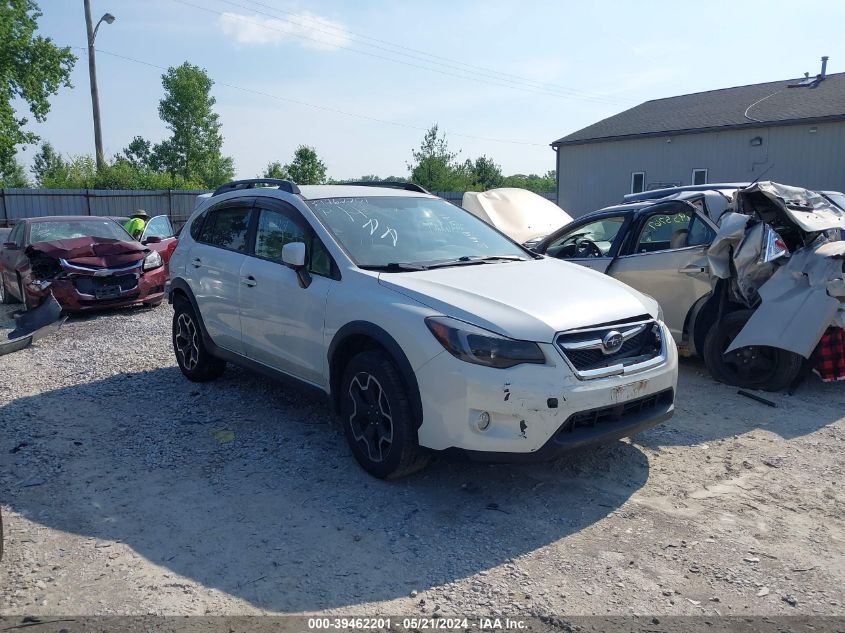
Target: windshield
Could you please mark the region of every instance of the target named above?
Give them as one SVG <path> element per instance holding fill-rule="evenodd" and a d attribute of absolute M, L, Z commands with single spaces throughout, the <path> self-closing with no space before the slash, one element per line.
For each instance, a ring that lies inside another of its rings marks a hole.
<path fill-rule="evenodd" d="M 43 222 L 33 223 L 30 228 L 30 243 L 85 237 L 109 238 L 117 240 L 128 241 L 132 239 L 126 231 L 112 220 L 76 220 Z"/>
<path fill-rule="evenodd" d="M 482 221 L 464 210 L 440 199 L 408 197 L 364 197 L 358 198 L 331 198 L 308 201 L 309 205 L 316 215 L 360 267 L 386 267 L 390 264 L 430 264 L 461 259 L 465 261 L 479 258 L 496 257 L 529 259 L 525 251 Z"/>

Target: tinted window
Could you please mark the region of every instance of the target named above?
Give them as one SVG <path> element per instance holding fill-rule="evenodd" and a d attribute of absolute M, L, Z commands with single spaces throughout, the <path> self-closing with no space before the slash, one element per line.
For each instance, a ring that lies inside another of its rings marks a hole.
<path fill-rule="evenodd" d="M 296 242 L 308 242 L 306 230 L 299 224 L 283 213 L 271 210 L 263 209 L 260 214 L 256 237 L 255 254 L 260 257 L 282 263 L 282 249 L 285 244 Z"/>
<path fill-rule="evenodd" d="M 689 246 L 700 246 L 710 244 L 714 239 L 716 232 L 711 227 L 698 217 L 694 216 L 690 225 L 686 245 Z"/>
<path fill-rule="evenodd" d="M 673 248 L 679 248 L 685 246 L 691 215 L 690 211 L 681 211 L 673 213 L 663 213 L 649 216 L 640 232 L 635 250 L 636 253 L 651 252 Z"/>
<path fill-rule="evenodd" d="M 559 258 L 576 258 L 608 256 L 619 235 L 624 219 L 623 215 L 594 221 L 568 231 L 550 244 L 546 251 L 547 255 Z"/>
<path fill-rule="evenodd" d="M 191 237 L 195 240 L 199 240 L 200 236 L 200 232 L 202 228 L 204 221 L 207 215 L 207 212 L 203 212 L 194 219 L 191 224 L 190 229 L 190 233 Z"/>
<path fill-rule="evenodd" d="M 262 209 L 260 213 L 256 235 L 255 255 L 263 258 L 282 263 L 282 249 L 285 244 L 293 242 L 302 242 L 306 244 L 306 259 L 311 273 L 323 276 L 331 277 L 333 270 L 333 260 L 323 244 L 310 228 L 305 226 L 304 220 L 297 222 L 292 216 L 280 211 Z M 292 210 L 293 216 L 298 218 L 298 214 Z"/>
<path fill-rule="evenodd" d="M 203 225 L 198 241 L 223 248 L 241 252 L 246 251 L 247 236 L 251 214 L 251 209 L 239 207 L 237 208 L 223 208 L 211 212 Z"/>

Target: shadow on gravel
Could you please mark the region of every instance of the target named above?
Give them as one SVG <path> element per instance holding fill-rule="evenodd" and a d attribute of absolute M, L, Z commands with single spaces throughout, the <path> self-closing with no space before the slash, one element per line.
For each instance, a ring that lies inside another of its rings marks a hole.
<path fill-rule="evenodd" d="M 9 464 L 0 496 L 12 509 L 47 527 L 89 537 L 91 563 L 110 575 L 108 583 L 137 583 L 139 578 L 105 565 L 109 549 L 96 541 L 120 541 L 154 563 L 209 587 L 217 588 L 261 608 L 276 611 L 310 611 L 397 598 L 485 570 L 584 529 L 619 507 L 648 480 L 648 461 L 642 452 L 625 441 L 550 464 L 493 466 L 442 460 L 416 476 L 390 483 L 371 479 L 354 462 L 342 437 L 329 423 L 328 406 L 245 372 L 231 368 L 219 382 L 203 385 L 190 384 L 172 367 L 64 388 L 16 400 L 0 408 L 0 461 Z"/>
<path fill-rule="evenodd" d="M 742 434 L 758 429 L 773 432 L 786 440 L 810 434 L 845 417 L 845 383 L 824 383 L 814 375 L 809 375 L 793 394 L 756 391 L 751 392 L 775 403 L 778 407 L 771 407 L 739 395 L 738 388 L 717 382 L 712 378 L 701 360 L 697 358 L 687 358 L 681 360 L 675 416 L 666 423 L 637 436 L 635 443 L 652 448 L 670 445 L 691 445 L 713 441 Z"/>

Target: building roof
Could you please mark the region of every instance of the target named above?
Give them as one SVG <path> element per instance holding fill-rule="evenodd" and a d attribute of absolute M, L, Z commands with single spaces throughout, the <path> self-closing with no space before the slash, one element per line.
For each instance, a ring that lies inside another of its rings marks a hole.
<path fill-rule="evenodd" d="M 638 136 L 649 136 L 691 133 L 733 128 L 845 119 L 845 72 L 828 75 L 814 87 L 788 87 L 801 82 L 803 78 L 728 88 L 648 101 L 570 134 L 554 142 L 551 146 L 589 143 Z"/>

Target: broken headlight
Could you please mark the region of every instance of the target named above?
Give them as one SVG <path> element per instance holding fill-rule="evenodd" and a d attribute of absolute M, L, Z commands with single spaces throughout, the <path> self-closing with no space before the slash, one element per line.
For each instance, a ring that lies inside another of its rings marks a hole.
<path fill-rule="evenodd" d="M 152 251 L 145 257 L 143 265 L 143 270 L 146 271 L 155 269 L 163 265 L 163 261 L 160 254 L 156 251 Z"/>
<path fill-rule="evenodd" d="M 537 343 L 508 338 L 476 326 L 448 317 L 430 317 L 425 319 L 428 328 L 445 349 L 458 359 L 472 363 L 497 368 L 509 368 L 523 363 L 544 364 L 545 358 Z"/>

